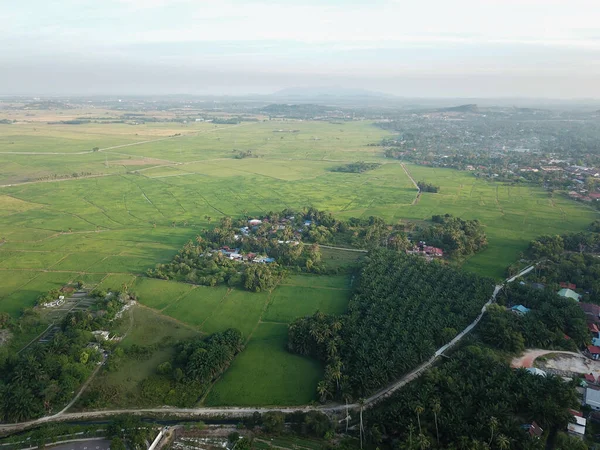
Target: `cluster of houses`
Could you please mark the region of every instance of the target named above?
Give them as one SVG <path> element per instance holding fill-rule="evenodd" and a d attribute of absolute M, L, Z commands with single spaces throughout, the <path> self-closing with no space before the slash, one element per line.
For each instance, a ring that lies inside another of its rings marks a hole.
<path fill-rule="evenodd" d="M 221 253 L 226 257 L 231 260 L 242 262 L 253 263 L 271 263 L 275 262 L 275 259 L 267 256 L 259 255 L 255 253 L 247 252 L 249 253 L 240 253 L 240 249 L 237 248 L 233 249 L 227 246 L 223 246 L 222 248 L 217 251 L 217 253 Z"/>
<path fill-rule="evenodd" d="M 420 240 L 419 244 L 414 246 L 413 248 L 406 251 L 407 254 L 424 256 L 432 258 L 440 258 L 444 256 L 443 250 L 439 248 L 431 246 L 426 245 L 426 243 Z"/>

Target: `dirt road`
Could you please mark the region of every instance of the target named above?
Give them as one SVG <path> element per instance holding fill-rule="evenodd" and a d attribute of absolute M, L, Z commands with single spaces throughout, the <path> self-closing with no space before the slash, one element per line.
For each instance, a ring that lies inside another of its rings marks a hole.
<path fill-rule="evenodd" d="M 234 418 L 249 415 L 255 412 L 263 413 L 269 411 L 280 411 L 286 413 L 297 411 L 304 411 L 317 410 L 325 412 L 339 412 L 348 409 L 356 410 L 362 407 L 357 403 L 349 405 L 328 405 L 317 407 L 312 406 L 298 407 L 255 408 L 243 407 L 215 408 L 211 407 L 195 408 L 173 408 L 169 407 L 142 409 L 124 409 L 70 413 L 66 413 L 65 409 L 57 414 L 26 422 L 0 425 L 0 431 L 15 431 L 47 423 L 72 420 L 84 420 L 120 414 L 154 414 L 161 413 L 189 417 L 224 416 Z M 417 378 L 440 358 L 445 351 L 453 347 L 477 325 L 482 318 L 488 306 L 495 301 L 496 297 L 505 284 L 509 283 L 533 270 L 535 264 L 525 269 L 515 276 L 496 286 L 492 296 L 482 308 L 481 312 L 473 322 L 469 325 L 450 342 L 438 349 L 432 358 L 398 380 L 376 393 L 367 398 L 362 405 L 363 408 L 371 407 L 379 401 L 389 396 L 394 392 Z M 81 389 L 76 399 L 82 393 L 84 389 Z"/>

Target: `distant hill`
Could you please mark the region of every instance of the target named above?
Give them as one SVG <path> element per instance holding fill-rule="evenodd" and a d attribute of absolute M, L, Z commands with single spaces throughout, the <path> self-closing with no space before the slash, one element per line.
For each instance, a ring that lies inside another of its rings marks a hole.
<path fill-rule="evenodd" d="M 362 89 L 331 87 L 293 87 L 280 90 L 272 94 L 274 97 L 285 97 L 290 98 L 294 97 L 309 98 L 336 98 L 353 97 L 388 98 L 393 96 L 388 94 Z"/>
<path fill-rule="evenodd" d="M 464 104 L 466 105 L 462 105 L 454 107 L 449 107 L 438 109 L 439 112 L 453 112 L 474 113 L 481 113 L 477 104 Z"/>
<path fill-rule="evenodd" d="M 336 110 L 335 108 L 326 106 L 307 103 L 305 104 L 281 104 L 271 104 L 265 107 L 259 109 L 259 112 L 273 116 L 278 116 L 307 119 L 319 116 L 323 116 Z"/>

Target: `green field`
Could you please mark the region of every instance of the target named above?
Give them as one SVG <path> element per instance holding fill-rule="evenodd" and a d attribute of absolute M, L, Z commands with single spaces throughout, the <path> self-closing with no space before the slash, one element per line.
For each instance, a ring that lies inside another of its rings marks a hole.
<path fill-rule="evenodd" d="M 275 322 L 292 322 L 295 318 L 314 314 L 317 310 L 327 314 L 342 314 L 346 309 L 349 300 L 350 290 L 342 289 L 320 288 L 292 286 L 281 286 L 274 292 L 273 297 L 264 316 L 264 321 Z"/>
<path fill-rule="evenodd" d="M 314 399 L 315 395 L 316 384 L 320 379 L 322 368 L 318 362 L 313 360 L 289 353 L 285 348 L 287 339 L 287 326 L 283 324 L 262 323 L 255 331 L 247 347 L 242 354 L 238 356 L 219 382 L 215 384 L 205 400 L 205 405 L 299 405 L 307 403 Z"/>
<path fill-rule="evenodd" d="M 379 216 L 390 222 L 427 220 L 434 214 L 448 213 L 467 219 L 480 219 L 489 238 L 489 248 L 463 262 L 466 269 L 498 278 L 537 235 L 583 230 L 597 215 L 588 207 L 530 185 L 513 186 L 473 177 L 471 173 L 411 165 L 406 166 L 414 178 L 441 186 L 439 194 L 424 193 L 415 205 L 416 189 L 398 162 L 384 158 L 381 147 L 368 146 L 390 135 L 367 121 L 337 123 L 315 122 L 254 122 L 235 126 L 195 123 L 48 125 L 45 121 L 69 119 L 47 117 L 55 112 L 31 111 L 39 122 L 21 122 L 0 128 L 0 310 L 18 316 L 24 308 L 33 306 L 39 294 L 70 281 L 83 280 L 88 287 L 120 289 L 124 283 L 137 292 L 141 303 L 195 329 L 208 334 L 235 326 L 250 340 L 248 347 L 207 398 L 211 404 L 240 402 L 238 384 L 245 386 L 248 404 L 301 403 L 312 399 L 319 368 L 284 351 L 285 323 L 318 310 L 337 314 L 345 310 L 353 280 L 346 276 L 317 277 L 291 276 L 271 293 L 255 294 L 223 288 L 209 288 L 143 278 L 143 273 L 157 263 L 170 261 L 185 242 L 195 237 L 204 227 L 224 216 L 259 215 L 269 211 L 314 206 L 344 218 Z M 341 268 L 354 264 L 364 254 L 323 248 L 323 259 L 330 267 Z M 377 169 L 358 174 L 329 171 L 333 166 L 361 160 L 382 163 Z M 259 158 L 233 159 L 233 149 L 251 149 Z M 280 376 L 290 378 L 286 388 L 298 394 L 273 391 L 269 384 L 278 385 Z M 279 128 L 293 126 L 297 133 L 276 133 Z M 135 321 L 142 334 L 151 325 Z M 45 182 L 48 177 L 59 177 L 58 181 Z M 302 379 L 308 380 L 304 386 L 295 385 Z"/>

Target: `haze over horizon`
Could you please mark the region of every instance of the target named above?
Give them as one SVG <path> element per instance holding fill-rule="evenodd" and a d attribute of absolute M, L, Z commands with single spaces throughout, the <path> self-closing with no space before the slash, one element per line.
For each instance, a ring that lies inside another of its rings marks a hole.
<path fill-rule="evenodd" d="M 477 97 L 600 98 L 600 36 L 596 22 L 600 14 L 600 3 L 592 0 L 472 0 L 404 2 L 397 0 L 308 1 L 230 0 L 215 2 L 184 0 L 62 0 L 60 4 L 38 0 L 26 0 L 17 4 L 6 2 L 0 5 L 0 57 L 6 70 L 0 72 L 0 95 L 139 94 L 265 94 L 296 86 L 334 86 L 372 90 L 407 97 Z"/>

